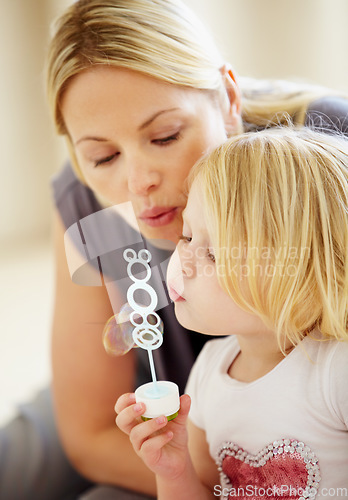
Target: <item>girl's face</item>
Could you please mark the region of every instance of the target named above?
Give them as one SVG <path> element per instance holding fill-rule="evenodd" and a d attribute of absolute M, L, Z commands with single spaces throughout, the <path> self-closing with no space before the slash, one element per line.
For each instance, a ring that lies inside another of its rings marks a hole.
<path fill-rule="evenodd" d="M 62 104 L 63 117 L 82 172 L 87 184 L 100 196 L 113 205 L 131 201 L 142 233 L 146 238 L 177 240 L 182 231 L 182 212 L 186 204 L 186 197 L 184 193 L 184 182 L 193 164 L 206 152 L 226 139 L 225 124 L 229 110 L 224 114 L 219 105 L 208 93 L 168 84 L 136 72 L 118 68 L 100 66 L 85 71 L 74 78 L 63 95 Z"/>
<path fill-rule="evenodd" d="M 218 271 L 214 259 L 214 249 L 211 244 L 204 218 L 204 208 L 198 182 L 194 181 L 190 191 L 187 204 L 183 218 L 183 234 L 169 263 L 167 278 L 169 294 L 175 303 L 175 313 L 179 322 L 186 328 L 203 333 L 213 335 L 222 335 L 239 334 L 239 335 L 264 333 L 266 328 L 260 318 L 241 309 L 221 287 L 218 281 Z"/>

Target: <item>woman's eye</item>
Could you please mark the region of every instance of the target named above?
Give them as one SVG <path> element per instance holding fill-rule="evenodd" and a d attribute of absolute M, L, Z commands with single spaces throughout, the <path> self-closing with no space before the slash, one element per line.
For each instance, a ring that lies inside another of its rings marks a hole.
<path fill-rule="evenodd" d="M 114 158 L 118 156 L 118 153 L 115 153 L 113 154 L 95 161 L 95 167 L 97 167 L 97 166 L 111 162 Z"/>
<path fill-rule="evenodd" d="M 192 237 L 188 237 L 188 236 L 181 235 L 179 238 L 179 240 L 184 242 L 185 243 L 190 243 L 192 241 Z"/>
<path fill-rule="evenodd" d="M 178 132 L 174 134 L 163 138 L 158 139 L 154 139 L 152 142 L 161 146 L 165 146 L 168 145 L 173 142 L 178 140 L 180 137 L 180 132 Z"/>

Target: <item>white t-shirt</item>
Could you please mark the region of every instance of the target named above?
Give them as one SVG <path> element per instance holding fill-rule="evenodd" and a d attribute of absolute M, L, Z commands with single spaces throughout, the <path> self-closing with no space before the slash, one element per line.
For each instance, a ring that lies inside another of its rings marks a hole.
<path fill-rule="evenodd" d="M 228 368 L 240 350 L 236 336 L 209 341 L 201 352 L 192 370 L 187 387 L 187 392 L 192 398 L 190 418 L 195 425 L 205 431 L 211 455 L 217 462 L 221 476 L 221 485 L 216 486 L 214 493 L 225 498 L 271 498 L 288 499 L 325 497 L 330 498 L 348 498 L 348 344 L 335 341 L 317 341 L 307 337 L 294 350 L 266 375 L 250 383 L 239 382 L 228 375 Z"/>

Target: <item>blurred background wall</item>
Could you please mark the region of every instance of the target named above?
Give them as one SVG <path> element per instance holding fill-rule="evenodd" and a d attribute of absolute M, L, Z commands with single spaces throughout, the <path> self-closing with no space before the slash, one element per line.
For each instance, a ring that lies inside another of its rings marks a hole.
<path fill-rule="evenodd" d="M 20 239 L 31 240 L 47 234 L 49 229 L 50 211 L 50 200 L 48 182 L 50 175 L 57 169 L 61 159 L 59 153 L 60 146 L 54 135 L 49 118 L 44 96 L 43 63 L 46 51 L 50 20 L 64 4 L 62 0 L 54 2 L 47 0 L 13 0 L 2 2 L 2 14 L 0 18 L 0 104 L 1 116 L 0 120 L 1 160 L 0 205 L 0 245 L 15 243 Z"/>
<path fill-rule="evenodd" d="M 348 47 L 348 2 L 343 0 L 197 0 L 187 0 L 186 3 L 191 6 L 211 27 L 216 39 L 227 58 L 232 63 L 239 74 L 259 78 L 287 78 L 303 80 L 343 90 L 348 91 L 348 59 L 346 54 Z"/>
<path fill-rule="evenodd" d="M 29 396 L 38 387 L 46 383 L 50 375 L 49 350 L 49 335 L 53 298 L 53 276 L 52 251 L 50 243 L 50 224 L 52 213 L 49 179 L 59 168 L 66 156 L 63 141 L 55 136 L 45 100 L 43 67 L 52 20 L 70 4 L 73 0 L 1 0 L 0 35 L 0 295 L 0 422 L 9 417 L 14 404 Z M 225 57 L 240 75 L 262 78 L 288 78 L 312 82 L 348 92 L 348 0 L 185 0 L 210 27 Z"/>

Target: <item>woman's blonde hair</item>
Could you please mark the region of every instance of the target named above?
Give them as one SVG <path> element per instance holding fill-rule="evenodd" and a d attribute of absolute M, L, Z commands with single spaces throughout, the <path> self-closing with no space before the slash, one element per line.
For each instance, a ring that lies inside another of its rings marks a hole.
<path fill-rule="evenodd" d="M 297 130 L 285 127 L 235 136 L 199 162 L 190 173 L 189 184 L 196 179 L 202 189 L 208 227 L 214 249 L 220 284 L 236 303 L 247 310 L 257 314 L 271 327 L 276 330 L 281 348 L 284 336 L 295 345 L 312 330 L 319 329 L 324 337 L 347 341 L 348 286 L 348 142 L 344 139 L 313 132 L 304 128 Z"/>
<path fill-rule="evenodd" d="M 97 65 L 108 65 L 137 71 L 172 84 L 210 91 L 226 99 L 224 84 L 220 69 L 224 62 L 210 34 L 188 8 L 179 0 L 80 0 L 73 3 L 57 21 L 55 33 L 50 44 L 47 63 L 47 88 L 48 100 L 58 133 L 66 136 L 73 164 L 80 178 L 82 177 L 66 128 L 60 107 L 62 96 L 72 78 L 90 67 Z M 308 102 L 318 95 L 318 90 L 290 90 L 282 85 L 278 92 L 278 87 L 253 90 L 247 83 L 242 102 L 242 117 L 246 124 L 264 125 L 272 121 L 281 122 L 290 115 L 297 123 L 303 122 Z"/>

